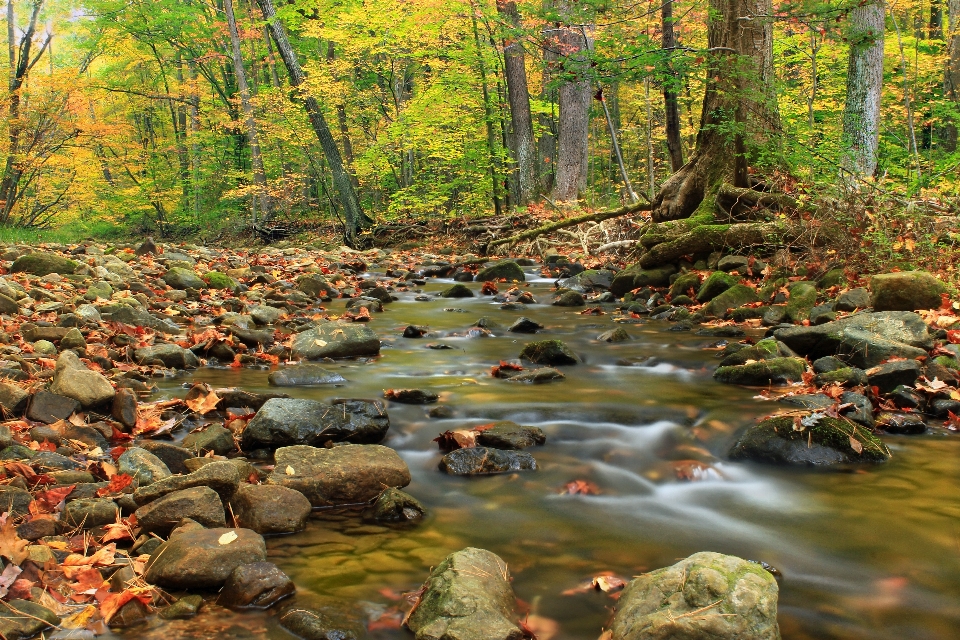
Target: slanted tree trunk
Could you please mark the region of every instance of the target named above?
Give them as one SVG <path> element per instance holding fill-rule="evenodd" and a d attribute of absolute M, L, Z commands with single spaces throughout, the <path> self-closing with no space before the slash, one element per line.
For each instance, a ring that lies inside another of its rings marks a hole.
<path fill-rule="evenodd" d="M 496 0 L 497 11 L 504 18 L 511 33 L 503 39 L 505 72 L 512 130 L 512 151 L 516 165 L 517 204 L 523 206 L 537 198 L 536 150 L 534 140 L 524 52 L 522 40 L 516 35 L 520 28 L 520 18 L 515 0 Z"/>
<path fill-rule="evenodd" d="M 774 132 L 780 127 L 773 84 L 771 0 L 711 0 L 708 24 L 708 58 L 707 81 L 695 151 L 687 163 L 664 183 L 654 201 L 653 219 L 658 222 L 689 217 L 702 206 L 711 215 L 717 189 L 727 180 L 738 187 L 747 187 L 747 165 L 756 158 L 757 152 L 774 142 Z"/>
<path fill-rule="evenodd" d="M 667 75 L 663 82 L 663 93 L 665 112 L 666 143 L 670 158 L 672 171 L 679 171 L 684 164 L 681 137 L 681 127 L 677 91 L 679 78 L 673 69 L 672 56 L 677 45 L 677 41 L 674 29 L 673 6 L 673 0 L 666 0 L 661 7 L 662 29 L 662 47 L 664 51 Z"/>
<path fill-rule="evenodd" d="M 885 14 L 883 0 L 874 0 L 868 4 L 853 7 L 849 15 L 850 24 L 848 39 L 849 47 L 848 69 L 846 83 L 846 99 L 843 116 L 843 147 L 844 155 L 841 161 L 842 177 L 851 187 L 855 187 L 857 178 L 872 177 L 876 170 L 878 157 L 880 113 L 883 76 L 883 61 Z"/>
<path fill-rule="evenodd" d="M 947 46 L 948 50 L 944 76 L 944 96 L 956 104 L 960 101 L 960 0 L 948 0 L 948 14 L 949 32 L 947 36 Z M 956 122 L 951 120 L 946 127 L 944 145 L 947 151 L 955 151 L 957 147 L 958 135 L 958 127 Z"/>
<path fill-rule="evenodd" d="M 314 131 L 317 136 L 332 174 L 334 184 L 343 206 L 345 222 L 345 240 L 351 247 L 355 242 L 355 235 L 359 229 L 372 221 L 364 215 L 349 175 L 344 166 L 343 161 L 316 97 L 308 95 L 303 98 L 305 108 Z M 277 16 L 271 0 L 256 0 L 259 6 L 289 75 L 291 83 L 295 88 L 303 84 L 306 78 L 284 28 Z"/>
<path fill-rule="evenodd" d="M 588 143 L 589 111 L 592 95 L 590 75 L 589 49 L 592 27 L 585 25 L 568 23 L 559 28 L 557 40 L 564 80 L 558 90 L 559 114 L 556 171 L 552 195 L 555 200 L 563 201 L 576 200 L 586 188 L 588 168 Z M 570 0 L 565 0 L 559 4 L 562 15 L 570 16 L 572 12 Z"/>

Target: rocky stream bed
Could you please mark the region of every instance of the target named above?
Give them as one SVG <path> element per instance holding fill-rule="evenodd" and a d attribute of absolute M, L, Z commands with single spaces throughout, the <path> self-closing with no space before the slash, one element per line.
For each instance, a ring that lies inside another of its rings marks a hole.
<path fill-rule="evenodd" d="M 952 638 L 960 624 L 960 538 L 956 454 L 960 421 L 960 333 L 955 292 L 923 272 L 884 274 L 853 282 L 841 269 L 810 273 L 768 267 L 750 257 L 726 256 L 654 270 L 615 264 L 584 265 L 557 255 L 489 262 L 476 256 L 273 247 L 252 252 L 147 243 L 143 245 L 0 247 L 0 466 L 0 634 L 4 637 L 267 638 L 404 638 L 457 640 L 710 638 Z"/>

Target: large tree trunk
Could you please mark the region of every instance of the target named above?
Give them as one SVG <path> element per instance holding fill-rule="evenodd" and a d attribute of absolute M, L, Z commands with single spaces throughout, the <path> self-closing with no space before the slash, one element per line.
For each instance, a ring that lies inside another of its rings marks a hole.
<path fill-rule="evenodd" d="M 516 164 L 517 204 L 523 206 L 537 198 L 536 151 L 534 141 L 530 103 L 522 40 L 513 33 L 503 39 L 504 53 L 504 64 L 511 120 L 513 153 Z M 514 0 L 497 0 L 496 6 L 499 13 L 505 20 L 512 31 L 518 31 L 520 27 L 520 17 Z"/>
<path fill-rule="evenodd" d="M 345 241 L 350 245 L 354 244 L 356 231 L 371 221 L 364 215 L 349 175 L 344 166 L 343 161 L 321 109 L 319 103 L 315 97 L 307 95 L 304 99 L 304 106 L 314 131 L 317 136 L 332 174 L 334 183 L 343 207 L 345 220 Z M 306 78 L 298 59 L 287 37 L 286 31 L 276 15 L 272 0 L 256 0 L 259 6 L 290 77 L 291 85 L 298 87 L 303 84 Z"/>
<path fill-rule="evenodd" d="M 592 27 L 583 25 L 567 24 L 558 29 L 556 41 L 561 55 L 562 72 L 565 79 L 559 88 L 558 97 L 559 106 L 558 149 L 556 161 L 556 171 L 552 197 L 560 201 L 576 200 L 586 188 L 588 168 L 588 144 L 589 110 L 592 97 L 589 56 L 590 42 Z M 570 14 L 569 0 L 560 3 L 560 10 L 565 16 Z"/>
<path fill-rule="evenodd" d="M 665 109 L 665 116 L 666 142 L 670 158 L 672 171 L 679 171 L 684 164 L 681 137 L 681 130 L 679 108 L 677 92 L 678 86 L 678 80 L 677 75 L 673 69 L 672 60 L 673 52 L 677 45 L 677 41 L 674 29 L 673 6 L 673 0 L 666 0 L 661 7 L 662 27 L 662 47 L 664 51 L 667 75 L 663 82 L 663 94 Z"/>
<path fill-rule="evenodd" d="M 843 145 L 844 155 L 841 162 L 844 180 L 853 187 L 858 178 L 869 177 L 875 173 L 878 159 L 880 112 L 883 75 L 883 59 L 885 16 L 883 0 L 876 0 L 867 5 L 853 7 L 849 15 L 850 25 L 848 40 L 850 44 L 846 85 L 846 99 L 843 116 Z"/>
<path fill-rule="evenodd" d="M 960 102 L 960 0 L 948 0 L 948 11 L 949 33 L 947 38 L 948 52 L 945 68 L 944 81 L 944 96 L 955 103 Z M 946 128 L 944 147 L 949 151 L 955 151 L 957 147 L 958 135 L 957 123 L 951 120 Z"/>
<path fill-rule="evenodd" d="M 711 0 L 708 24 L 708 56 L 707 83 L 695 151 L 687 164 L 664 183 L 654 202 L 653 220 L 660 221 L 688 218 L 701 206 L 710 206 L 721 183 L 731 181 L 736 187 L 747 187 L 747 164 L 756 158 L 757 152 L 773 143 L 779 124 L 773 82 L 771 0 Z"/>

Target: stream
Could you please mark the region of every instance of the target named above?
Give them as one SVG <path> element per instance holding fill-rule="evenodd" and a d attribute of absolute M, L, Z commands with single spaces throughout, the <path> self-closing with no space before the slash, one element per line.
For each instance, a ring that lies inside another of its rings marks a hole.
<path fill-rule="evenodd" d="M 422 290 L 401 293 L 370 325 L 383 339 L 381 357 L 365 361 L 343 361 L 328 366 L 348 380 L 342 386 L 283 388 L 293 397 L 327 400 L 338 397 L 381 398 L 386 388 L 435 390 L 454 416 L 440 419 L 427 416 L 433 406 L 388 405 L 391 428 L 384 444 L 399 451 L 414 477 L 406 491 L 425 504 L 429 515 L 418 525 L 394 528 L 366 523 L 354 513 L 315 511 L 305 532 L 267 539 L 269 558 L 296 582 L 296 605 L 308 609 L 334 598 L 356 603 L 372 621 L 370 638 L 413 638 L 399 626 L 400 593 L 416 591 L 432 567 L 449 553 L 471 545 L 498 553 L 509 565 L 516 594 L 536 616 L 555 621 L 555 640 L 595 640 L 609 622 L 616 599 L 597 590 L 564 594 L 605 571 L 627 578 L 671 564 L 698 551 L 716 551 L 768 563 L 780 571 L 779 621 L 783 639 L 928 640 L 960 637 L 960 467 L 957 463 L 957 436 L 935 428 L 920 436 L 883 436 L 895 456 L 886 465 L 827 471 L 729 463 L 723 459 L 739 428 L 785 406 L 755 398 L 756 391 L 713 382 L 716 339 L 670 330 L 667 321 L 638 321 L 622 325 L 633 339 L 612 345 L 595 338 L 615 325 L 612 304 L 602 316 L 579 315 L 581 310 L 538 304 L 519 310 L 502 310 L 489 296 L 456 300 L 433 297 L 453 281 L 432 279 Z M 503 419 L 544 429 L 547 444 L 530 450 L 541 468 L 535 472 L 473 478 L 449 477 L 436 468 L 441 455 L 432 439 L 445 430 L 469 427 Z M 239 637 L 291 638 L 272 613 L 237 613 L 209 606 L 191 621 L 160 621 L 122 634 L 136 638 Z M 567 379 L 540 385 L 516 384 L 490 376 L 490 367 L 516 358 L 526 341 L 560 338 L 584 359 L 584 364 L 561 368 Z M 209 368 L 160 384 L 163 395 L 184 395 L 184 381 L 270 392 L 266 370 Z M 549 303 L 553 284 L 529 267 L 529 289 L 541 303 Z M 536 337 L 505 331 L 522 314 L 546 326 Z M 691 480 L 679 479 L 673 462 L 694 459 L 710 464 Z M 482 316 L 502 325 L 485 338 L 462 336 Z M 562 495 L 565 485 L 578 479 L 596 484 L 600 495 Z M 400 337 L 406 324 L 428 326 L 431 332 L 421 340 Z M 414 301 L 417 292 L 431 294 L 431 301 Z M 451 350 L 428 349 L 427 344 L 446 344 Z M 326 306 L 339 313 L 343 300 Z"/>

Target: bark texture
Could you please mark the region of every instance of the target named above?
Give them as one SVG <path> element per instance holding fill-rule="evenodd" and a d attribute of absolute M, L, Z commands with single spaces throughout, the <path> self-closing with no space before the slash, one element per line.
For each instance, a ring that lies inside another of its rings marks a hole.
<path fill-rule="evenodd" d="M 945 68 L 944 87 L 944 94 L 947 98 L 955 103 L 960 102 L 960 0 L 948 0 L 948 22 L 949 32 L 947 36 L 947 56 Z M 947 127 L 945 145 L 948 151 L 955 151 L 957 147 L 958 129 L 956 122 L 950 122 Z"/>
<path fill-rule="evenodd" d="M 683 164 L 683 154 L 681 138 L 681 127 L 677 91 L 677 76 L 673 69 L 671 61 L 672 55 L 677 43 L 674 27 L 673 8 L 673 0 L 666 0 L 661 7 L 662 29 L 662 46 L 664 51 L 667 74 L 663 84 L 663 92 L 665 115 L 666 142 L 673 172 L 679 171 Z"/>
<path fill-rule="evenodd" d="M 875 173 L 877 165 L 881 98 L 883 75 L 884 23 L 884 5 L 882 0 L 877 0 L 868 4 L 854 7 L 849 14 L 850 26 L 848 39 L 850 43 L 846 89 L 846 98 L 843 116 L 843 142 L 845 153 L 841 163 L 844 178 L 854 185 L 856 178 L 869 177 Z"/>
<path fill-rule="evenodd" d="M 536 155 L 524 52 L 521 40 L 511 35 L 503 39 L 504 63 L 512 130 L 512 151 L 516 165 L 517 197 L 517 204 L 523 206 L 537 197 L 537 178 Z M 515 0 L 497 0 L 497 10 L 512 31 L 517 31 L 520 27 L 520 18 Z"/>

